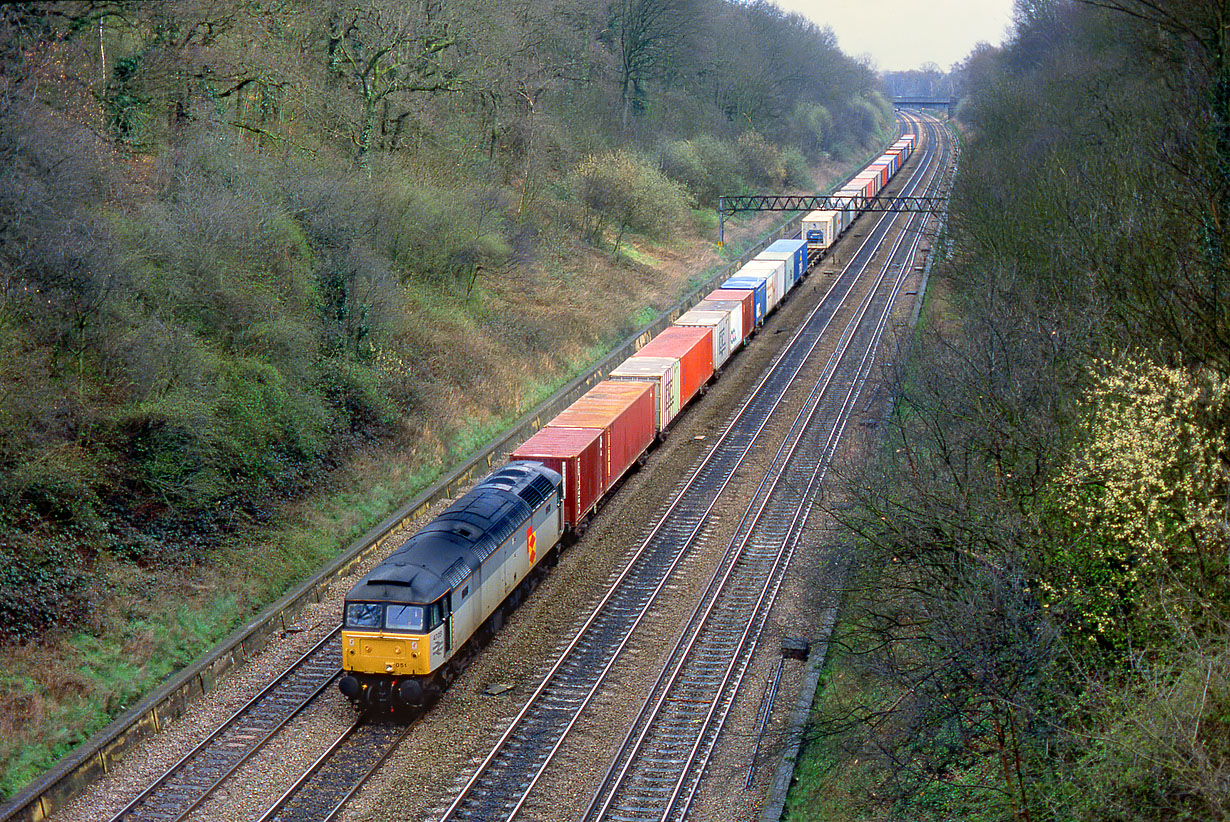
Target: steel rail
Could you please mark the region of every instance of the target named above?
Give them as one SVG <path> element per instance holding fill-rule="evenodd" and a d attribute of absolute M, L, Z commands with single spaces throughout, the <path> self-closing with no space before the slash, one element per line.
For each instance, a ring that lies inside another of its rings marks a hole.
<path fill-rule="evenodd" d="M 647 704 L 640 717 L 634 722 L 616 759 L 603 784 L 599 788 L 587 814 L 586 818 L 592 818 L 607 812 L 614 798 L 616 786 L 611 786 L 610 780 L 614 778 L 614 770 L 618 769 L 620 773 L 617 782 L 622 782 L 627 776 L 627 771 L 631 764 L 631 756 L 628 750 L 631 744 L 631 737 L 637 730 L 637 725 L 641 724 L 640 733 L 633 748 L 638 748 L 643 745 L 648 731 L 648 724 L 645 716 L 649 714 L 657 715 L 669 697 L 667 690 L 681 671 L 687 654 L 694 650 L 693 645 L 699 635 L 699 629 L 693 634 L 682 654 L 677 651 L 674 657 L 675 662 L 668 662 L 657 685 L 650 691 L 659 693 L 659 697 L 652 707 Z M 899 266 L 899 273 L 895 280 L 891 294 L 885 304 L 885 308 L 882 312 L 874 330 L 871 334 L 871 339 L 867 352 L 874 351 L 893 303 L 906 276 L 906 267 L 913 257 L 919 244 L 919 240 L 916 236 L 904 263 L 895 263 L 897 256 L 896 249 L 900 247 L 902 239 L 909 233 L 910 226 L 906 225 L 898 236 L 898 241 L 885 264 L 882 275 L 892 268 L 895 264 Z M 716 606 L 718 599 L 712 598 L 703 618 L 707 620 L 709 615 Z M 838 431 L 830 436 L 830 442 L 826 447 L 826 451 L 835 448 L 836 437 L 840 436 Z M 676 789 L 671 798 L 672 804 L 678 792 L 678 788 L 686 777 L 686 773 L 682 773 Z M 602 797 L 605 791 L 607 797 L 603 805 L 596 810 L 595 806 Z M 759 614 L 765 610 L 759 604 L 752 610 L 752 614 Z M 849 416 L 843 416 L 838 429 L 844 431 L 845 421 Z M 846 400 L 843 404 L 843 410 L 852 400 L 852 395 L 848 394 Z M 826 464 L 826 460 L 812 460 L 818 469 L 821 464 Z M 869 294 L 868 306 L 875 301 L 872 298 L 876 292 L 872 290 Z M 674 672 L 668 681 L 665 673 L 673 667 Z M 865 366 L 861 363 L 857 370 L 861 375 L 865 370 Z M 850 322 L 852 327 L 857 323 L 862 327 L 858 317 Z M 702 600 L 694 614 L 700 611 L 705 600 L 702 596 Z M 857 373 L 854 385 L 861 385 L 865 378 L 859 382 Z M 710 708 L 710 717 L 706 717 L 706 723 L 711 721 L 712 708 Z M 704 734 L 697 734 L 697 745 Z M 868 359 L 870 353 L 866 353 L 863 358 L 865 363 Z M 640 808 L 634 810 L 644 813 L 648 809 Z M 725 684 L 716 691 L 725 692 Z M 783 539 L 783 546 L 790 537 L 786 535 Z M 631 809 L 623 808 L 624 813 L 632 813 Z M 688 629 L 684 629 L 683 636 L 688 637 Z M 751 538 L 750 534 L 744 537 L 745 542 Z M 697 701 L 694 699 L 688 699 L 689 704 Z M 695 745 L 690 756 L 695 756 Z M 720 658 L 724 655 L 719 653 L 716 657 Z M 721 722 L 724 721 L 725 713 L 723 713 Z M 620 763 L 621 759 L 625 762 L 621 767 Z M 738 689 L 737 683 L 732 691 Z M 730 701 L 734 701 L 732 692 Z M 698 770 L 703 770 L 703 763 Z M 713 707 L 718 706 L 715 700 Z M 813 482 L 808 485 L 814 485 L 814 473 Z M 735 539 L 739 539 L 737 533 Z M 716 740 L 716 734 L 712 737 Z"/>
<path fill-rule="evenodd" d="M 704 461 L 682 485 L 664 514 L 612 584 L 607 595 L 594 610 L 521 711 L 515 718 L 444 814 L 443 819 L 456 818 L 465 814 L 462 805 L 484 773 L 488 770 L 533 708 L 544 699 L 544 694 L 564 667 L 571 654 L 579 653 L 587 631 L 596 624 L 658 534 L 664 530 L 670 516 L 685 499 L 693 484 L 709 464 L 719 456 L 723 445 L 735 427 L 751 407 L 750 402 L 727 428 Z M 633 628 L 638 625 L 649 603 L 655 599 L 667 582 L 676 563 L 682 559 L 686 548 L 701 530 L 704 520 L 703 515 L 691 526 L 683 544 L 659 575 L 657 585 L 647 595 L 635 618 L 620 631 L 623 641 L 610 651 L 603 666 L 594 678 L 593 685 L 568 714 L 567 722 L 556 736 L 558 742 L 564 738 L 616 659 Z M 734 465 L 721 473 L 725 479 L 708 495 L 709 503 L 701 514 L 707 515 L 715 504 L 721 489 L 729 482 L 735 467 L 742 463 L 755 438 L 768 422 L 768 413 L 759 416 L 760 421 L 753 435 L 742 449 Z M 752 392 L 757 395 L 775 373 L 776 369 L 808 329 L 804 323 Z M 509 815 L 516 813 L 528 792 L 541 774 L 542 768 L 538 766 Z M 842 281 L 839 277 L 829 289 L 825 299 L 832 295 Z M 775 398 L 769 412 L 782 401 L 784 391 Z M 808 348 L 807 354 L 819 343 L 820 337 L 819 333 Z M 822 301 L 812 313 L 813 318 L 826 304 Z M 558 744 L 547 753 L 546 762 L 555 754 Z M 805 357 L 799 357 L 794 373 L 801 367 Z"/>
<path fill-rule="evenodd" d="M 654 538 L 665 530 L 671 515 L 676 512 L 705 471 L 722 453 L 721 449 L 749 408 L 750 403 L 728 425 L 711 451 L 676 492 L 674 498 L 649 534 L 613 582 L 606 596 L 600 601 L 533 694 L 496 743 L 490 753 L 445 812 L 442 819 L 451 819 L 463 814 L 462 806 L 468 794 L 472 792 L 484 772 L 488 770 L 535 705 L 539 703 L 572 654 L 579 652 L 587 631 L 593 628 L 649 549 Z M 645 605 L 621 634 L 625 638 L 608 656 L 587 695 L 569 713 L 569 720 L 557 739 L 564 738 L 618 657 L 631 632 L 641 621 L 650 602 L 654 601 L 669 580 L 674 569 L 686 554 L 686 549 L 700 533 L 708 515 L 734 474 L 734 469 L 741 465 L 770 419 L 770 413 L 761 415 L 754 431 L 742 447 L 730 469 L 720 473 L 725 477 L 708 495 L 709 502 L 685 534 L 683 543 L 657 575 L 658 582 L 647 595 Z M 806 328 L 800 328 L 752 392 L 757 393 L 763 388 L 792 345 L 800 339 Z M 519 800 L 510 811 L 510 816 L 515 814 L 542 772 L 541 766 L 536 771 Z M 784 392 L 780 392 L 773 402 L 770 412 L 784 399 Z M 808 351 L 820 342 L 820 334 L 816 336 Z M 546 757 L 548 761 L 555 751 L 554 746 Z M 836 281 L 829 289 L 830 295 L 837 286 Z M 800 358 L 796 371 L 805 358 Z"/>
<path fill-rule="evenodd" d="M 845 407 L 855 408 L 875 362 L 875 355 L 881 343 L 891 312 L 887 310 L 881 314 L 855 379 L 847 396 Z M 714 747 L 719 733 L 734 700 L 733 692 L 709 737 L 709 748 L 704 761 L 699 767 L 693 769 L 692 784 L 678 817 L 683 819 L 687 815 L 699 786 L 701 776 Z M 916 259 L 918 247 L 921 243 L 921 236 L 916 234 L 910 250 L 901 269 L 888 305 L 894 304 L 908 276 L 909 265 Z M 833 450 L 843 433 L 852 415 L 843 414 L 840 428 L 831 439 Z M 950 145 L 946 140 L 939 149 L 941 171 L 950 151 Z M 817 470 L 822 465 L 826 473 L 829 462 L 817 460 Z M 929 133 L 936 134 L 935 124 L 927 122 Z M 744 670 L 750 659 L 749 654 L 743 662 Z M 811 505 L 806 508 L 806 517 L 810 517 Z M 756 640 L 765 625 L 763 619 Z M 940 175 L 932 174 L 932 182 Z M 902 233 L 909 233 L 909 224 Z M 941 179 L 940 184 L 943 189 L 945 180 Z M 766 608 L 764 619 L 768 620 Z"/>
<path fill-rule="evenodd" d="M 784 668 L 784 658 L 779 658 L 770 677 L 761 705 L 757 713 L 756 744 L 749 763 L 748 771 L 744 786 L 744 790 L 749 790 L 753 785 L 758 761 L 763 744 L 764 735 L 767 729 L 769 719 L 772 713 L 780 683 L 780 679 Z"/>
<path fill-rule="evenodd" d="M 678 806 L 677 818 L 685 818 L 693 802 L 700 783 L 700 779 L 707 765 L 751 659 L 752 653 L 767 622 L 767 615 L 797 546 L 797 540 L 810 517 L 811 504 L 804 505 L 804 520 L 796 532 L 795 542 L 789 548 L 766 606 L 759 605 L 754 612 L 760 621 L 749 641 L 745 640 L 746 651 L 741 657 L 737 677 L 732 687 L 724 681 L 721 692 L 724 696 L 718 716 L 709 718 L 703 735 L 698 735 L 697 745 L 706 744 L 706 749 L 680 781 L 678 787 L 682 789 L 684 780 L 690 780 L 691 784 L 682 805 L 678 804 L 678 791 L 664 815 L 664 820 Z M 877 352 L 894 305 L 908 275 L 908 265 L 915 257 L 921 238 L 916 236 L 907 258 L 908 262 L 900 271 L 892 293 L 877 323 L 842 408 L 839 425 L 830 435 L 825 458 L 816 460 L 808 493 L 813 502 L 831 462 L 831 457 L 842 437 L 873 368 Z"/>
<path fill-rule="evenodd" d="M 685 781 L 690 781 L 683 802 L 679 803 L 677 791 L 663 818 L 670 816 L 673 810 L 676 818 L 685 818 L 699 789 L 700 779 L 716 746 L 717 740 L 732 707 L 755 648 L 767 622 L 768 613 L 779 589 L 796 547 L 798 537 L 810 517 L 811 507 L 810 502 L 804 506 L 804 521 L 796 531 L 796 538 L 785 556 L 775 583 L 766 598 L 768 605 L 760 603 L 754 611 L 759 623 L 743 646 L 746 650 L 741 657 L 731 685 L 729 676 L 721 687 L 722 699 L 714 702 L 715 715 L 707 719 L 704 734 L 697 737 L 696 747 L 705 746 L 703 753 L 698 752 L 687 771 L 682 774 L 677 788 L 682 789 Z M 891 306 L 896 300 L 908 275 L 907 269 L 903 268 L 863 356 L 863 360 L 846 396 L 837 428 L 831 432 L 825 458 L 814 460 L 815 466 L 807 497 L 814 502 L 831 462 L 831 457 L 847 427 L 874 365 L 875 357 L 891 314 Z M 910 252 L 912 257 L 920 242 L 916 239 Z"/>
<path fill-rule="evenodd" d="M 284 673 L 246 703 L 207 737 L 181 758 L 112 818 L 112 822 L 136 822 L 146 819 L 173 822 L 183 819 L 209 797 L 219 785 L 247 761 L 334 681 L 340 666 L 340 645 L 331 652 L 328 647 L 338 639 L 335 631 L 320 641 L 302 656 Z M 286 695 L 294 696 L 291 701 L 282 701 Z"/>
<path fill-rule="evenodd" d="M 369 721 L 361 715 L 260 818 L 259 822 L 329 822 L 337 817 L 348 801 L 377 770 L 408 734 L 415 723 L 398 725 Z"/>

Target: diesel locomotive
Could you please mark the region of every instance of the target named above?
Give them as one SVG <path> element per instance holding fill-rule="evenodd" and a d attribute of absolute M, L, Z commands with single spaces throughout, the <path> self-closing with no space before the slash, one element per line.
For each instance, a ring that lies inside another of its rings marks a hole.
<path fill-rule="evenodd" d="M 562 475 L 536 462 L 512 462 L 494 472 L 409 539 L 355 585 L 346 597 L 341 637 L 343 674 L 338 686 L 344 695 L 359 706 L 419 707 L 439 695 L 471 657 L 480 631 L 499 630 L 505 607 L 515 606 L 541 564 L 554 560 L 564 529 Z"/>

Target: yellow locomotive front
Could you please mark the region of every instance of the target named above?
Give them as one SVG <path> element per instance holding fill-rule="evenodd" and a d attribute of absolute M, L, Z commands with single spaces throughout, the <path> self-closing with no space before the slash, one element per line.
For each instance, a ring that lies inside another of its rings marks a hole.
<path fill-rule="evenodd" d="M 444 624 L 437 614 L 441 609 L 437 606 L 353 602 L 347 604 L 345 626 L 342 635 L 344 669 L 356 673 L 402 676 L 428 676 L 444 662 Z"/>
<path fill-rule="evenodd" d="M 449 659 L 444 600 L 427 605 L 386 602 L 347 602 L 341 639 L 343 678 L 339 685 L 343 693 L 353 701 L 364 704 L 399 703 L 409 705 L 420 704 L 425 696 L 437 688 L 434 677 Z"/>

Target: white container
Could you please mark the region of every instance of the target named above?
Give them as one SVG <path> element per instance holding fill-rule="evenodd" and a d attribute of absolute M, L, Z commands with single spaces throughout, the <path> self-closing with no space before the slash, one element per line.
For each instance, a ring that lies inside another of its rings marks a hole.
<path fill-rule="evenodd" d="M 693 309 L 684 314 L 674 321 L 675 326 L 689 326 L 708 327 L 712 329 L 713 355 L 714 371 L 722 367 L 729 358 L 732 351 L 732 331 L 730 319 L 730 312 L 718 311 L 708 311 Z"/>
<path fill-rule="evenodd" d="M 882 176 L 878 170 L 865 170 L 858 173 L 853 179 L 856 184 L 861 181 L 865 183 L 869 179 L 872 183 L 872 187 L 871 196 L 875 196 L 880 192 L 882 185 Z"/>
<path fill-rule="evenodd" d="M 777 281 L 771 268 L 764 262 L 751 261 L 736 272 L 732 277 L 750 277 L 762 280 L 765 284 L 765 311 L 766 315 L 772 311 L 780 300 L 781 295 Z"/>
<path fill-rule="evenodd" d="M 608 379 L 653 382 L 656 386 L 656 415 L 657 431 L 660 434 L 680 412 L 680 363 L 678 359 L 670 357 L 634 356 L 625 360 L 608 375 Z"/>
<path fill-rule="evenodd" d="M 833 210 L 812 211 L 804 217 L 801 223 L 801 236 L 807 240 L 810 248 L 823 250 L 829 248 L 833 243 L 843 227 L 841 223 L 842 212 Z"/>
<path fill-rule="evenodd" d="M 752 260 L 743 267 L 735 276 L 739 276 L 745 273 L 766 275 L 767 284 L 771 286 L 767 291 L 771 290 L 775 293 L 766 296 L 766 311 L 770 311 L 784 298 L 786 291 L 785 261 Z"/>
<path fill-rule="evenodd" d="M 732 351 L 738 349 L 743 343 L 747 333 L 751 330 L 743 328 L 743 302 L 733 300 L 712 300 L 706 299 L 701 301 L 692 309 L 700 311 L 723 311 L 730 314 L 731 340 Z"/>

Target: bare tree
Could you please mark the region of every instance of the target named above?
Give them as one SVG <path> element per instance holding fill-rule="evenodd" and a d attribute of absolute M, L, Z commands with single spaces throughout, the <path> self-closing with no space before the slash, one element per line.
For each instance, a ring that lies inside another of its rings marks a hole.
<path fill-rule="evenodd" d="M 329 57 L 332 67 L 349 81 L 359 96 L 361 109 L 358 132 L 354 137 L 357 165 L 365 168 L 382 106 L 403 95 L 418 93 L 438 93 L 458 90 L 465 82 L 460 66 L 447 59 L 456 42 L 439 3 L 429 0 L 416 3 L 400 3 L 395 0 L 338 5 L 330 18 Z"/>
<path fill-rule="evenodd" d="M 643 105 L 646 83 L 665 74 L 683 41 L 696 21 L 691 0 L 613 0 L 610 9 L 610 21 L 607 34 L 617 61 L 617 73 L 620 89 L 621 123 L 626 129 L 631 111 Z"/>

